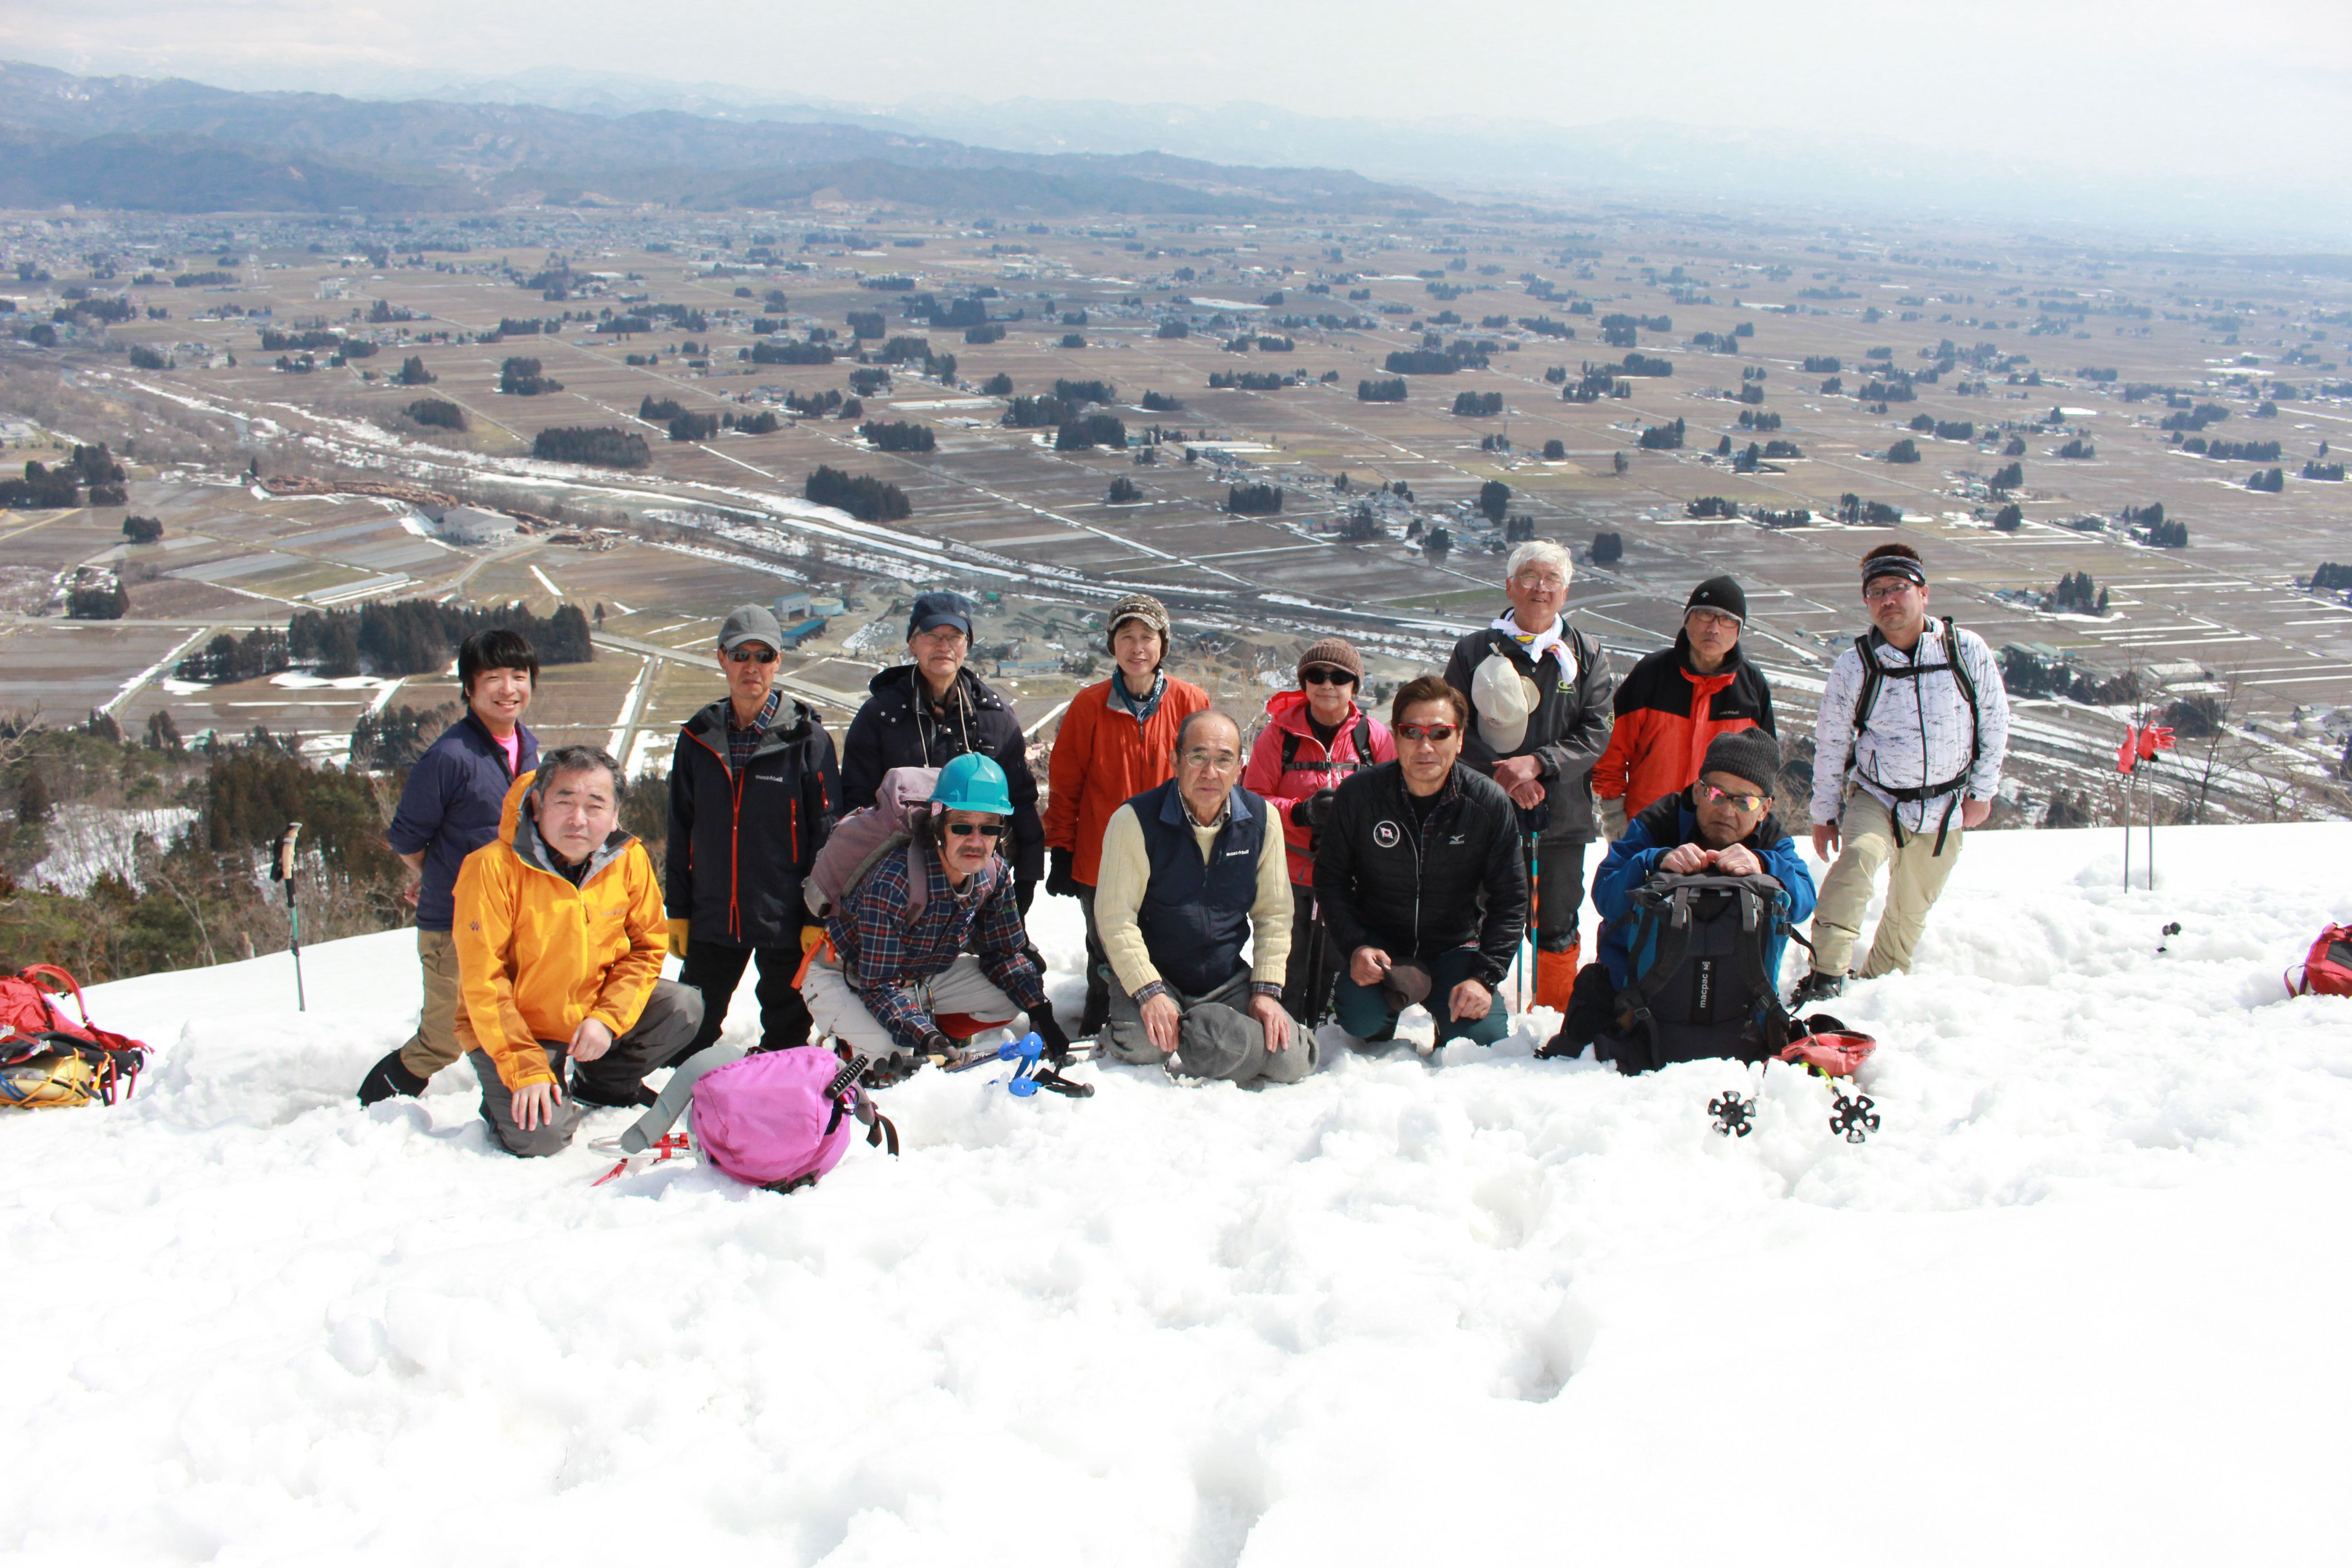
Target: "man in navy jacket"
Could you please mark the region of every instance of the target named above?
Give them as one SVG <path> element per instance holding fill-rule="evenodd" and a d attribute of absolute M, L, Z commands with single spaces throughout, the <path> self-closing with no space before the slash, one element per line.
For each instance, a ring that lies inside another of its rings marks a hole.
<path fill-rule="evenodd" d="M 419 956 L 424 973 L 424 1000 L 418 1030 L 404 1046 L 374 1065 L 358 1092 L 362 1104 L 422 1091 L 432 1076 L 465 1053 L 455 1034 L 460 980 L 453 934 L 453 891 L 459 867 L 467 855 L 497 837 L 505 796 L 514 778 L 537 767 L 538 742 L 519 720 L 534 692 L 538 661 L 528 642 L 518 633 L 502 628 L 476 633 L 460 647 L 457 668 L 468 712 L 439 737 L 413 768 L 385 838 L 420 881 L 416 900 Z"/>

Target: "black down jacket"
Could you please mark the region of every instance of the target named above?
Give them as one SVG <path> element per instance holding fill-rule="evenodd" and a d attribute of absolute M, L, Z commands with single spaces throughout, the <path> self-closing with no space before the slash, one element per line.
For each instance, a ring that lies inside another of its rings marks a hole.
<path fill-rule="evenodd" d="M 1483 774 L 1457 762 L 1424 828 L 1418 827 L 1407 798 L 1401 764 L 1391 761 L 1357 773 L 1339 784 L 1318 841 L 1314 882 L 1320 919 L 1344 956 L 1367 944 L 1399 958 L 1427 961 L 1454 949 L 1475 945 L 1479 955 L 1472 973 L 1493 989 L 1508 971 L 1528 920 L 1529 896 L 1515 810 L 1505 790 Z"/>
<path fill-rule="evenodd" d="M 1027 763 L 1024 733 L 1010 703 L 967 668 L 961 670 L 946 704 L 935 710 L 913 665 L 902 665 L 879 672 L 869 683 L 870 697 L 853 719 L 844 742 L 841 781 L 843 812 L 873 805 L 883 773 L 895 767 L 938 766 L 968 751 L 985 754 L 1004 769 L 1014 810 L 1009 840 L 1003 852 L 1020 881 L 1036 882 L 1044 877 L 1044 832 L 1037 805 L 1038 786 Z"/>
<path fill-rule="evenodd" d="M 739 776 L 730 767 L 727 731 L 730 701 L 723 697 L 688 720 L 677 739 L 670 778 L 664 902 L 669 918 L 690 920 L 689 942 L 740 948 L 796 946 L 806 915 L 801 885 L 840 809 L 840 782 L 833 742 L 811 709 L 786 698 Z"/>

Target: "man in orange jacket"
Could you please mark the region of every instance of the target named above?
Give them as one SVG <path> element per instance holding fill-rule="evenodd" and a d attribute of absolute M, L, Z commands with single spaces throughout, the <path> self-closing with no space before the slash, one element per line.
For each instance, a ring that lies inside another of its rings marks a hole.
<path fill-rule="evenodd" d="M 1727 574 L 1702 582 L 1688 597 L 1682 630 L 1673 647 L 1645 656 L 1616 689 L 1611 738 L 1591 777 L 1608 839 L 1622 837 L 1629 821 L 1663 796 L 1679 793 L 1697 780 L 1707 750 L 1717 736 L 1755 727 L 1778 738 L 1770 690 L 1763 672 L 1746 659 L 1738 647 L 1748 614 L 1744 590 Z"/>
<path fill-rule="evenodd" d="M 466 858 L 454 891 L 461 1001 L 456 1031 L 482 1085 L 482 1115 L 503 1147 L 520 1157 L 553 1154 L 568 1144 L 581 1119 L 580 1104 L 630 1106 L 651 1103 L 642 1075 L 675 1056 L 694 1036 L 703 1015 L 698 993 L 658 976 L 668 946 L 661 893 L 645 847 L 618 826 L 619 764 L 602 750 L 573 745 L 547 753 L 536 773 L 517 778 L 508 795 L 500 837 Z M 562 1081 L 566 1057 L 572 1064 L 569 1096 Z"/>

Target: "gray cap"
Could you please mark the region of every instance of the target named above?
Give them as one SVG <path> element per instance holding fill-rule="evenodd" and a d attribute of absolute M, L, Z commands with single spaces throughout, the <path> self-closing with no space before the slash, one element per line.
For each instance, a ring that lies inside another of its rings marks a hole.
<path fill-rule="evenodd" d="M 730 650 L 745 643 L 757 642 L 781 652 L 784 646 L 783 633 L 774 615 L 768 608 L 756 605 L 744 605 L 728 614 L 719 633 L 718 645 L 721 651 Z"/>

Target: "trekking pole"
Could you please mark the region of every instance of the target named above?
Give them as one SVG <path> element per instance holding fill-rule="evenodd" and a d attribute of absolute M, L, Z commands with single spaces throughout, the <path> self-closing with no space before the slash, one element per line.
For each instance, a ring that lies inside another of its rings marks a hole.
<path fill-rule="evenodd" d="M 302 824 L 298 821 L 289 824 L 277 844 L 271 866 L 272 879 L 283 883 L 289 920 L 289 948 L 294 964 L 298 991 L 298 1011 L 308 1012 L 299 959 L 299 910 L 296 899 L 295 874 L 298 841 Z"/>

